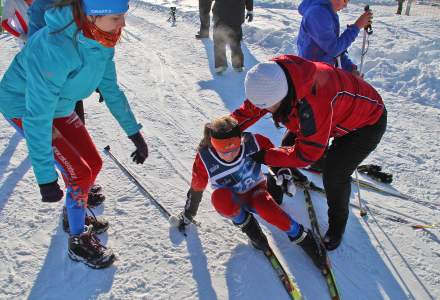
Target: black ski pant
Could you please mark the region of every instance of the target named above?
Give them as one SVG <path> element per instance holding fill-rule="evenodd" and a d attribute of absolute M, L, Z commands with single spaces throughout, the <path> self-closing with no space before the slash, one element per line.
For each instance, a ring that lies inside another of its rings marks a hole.
<path fill-rule="evenodd" d="M 199 33 L 202 35 L 207 35 L 209 34 L 210 22 L 210 13 L 213 0 L 199 0 L 199 9 L 200 25 L 200 29 Z"/>
<path fill-rule="evenodd" d="M 326 194 L 328 206 L 328 221 L 329 225 L 328 234 L 336 236 L 343 236 L 348 218 L 349 212 L 349 203 L 351 191 L 351 176 L 356 169 L 367 156 L 376 148 L 385 132 L 387 124 L 387 113 L 385 109 L 384 112 L 378 121 L 373 125 L 366 126 L 340 137 L 335 138 L 329 148 L 323 161 L 323 182 Z M 294 145 L 295 135 L 287 131 L 282 141 L 282 146 Z"/>
<path fill-rule="evenodd" d="M 396 14 L 399 14 L 399 16 L 402 12 L 404 0 L 397 0 L 398 4 L 398 6 Z"/>
<path fill-rule="evenodd" d="M 241 47 L 242 34 L 242 30 L 241 26 L 236 27 L 232 27 L 221 23 L 217 21 L 214 26 L 213 36 L 214 44 L 215 68 L 223 66 L 227 67 L 226 48 L 228 44 L 231 50 L 231 54 L 232 66 L 235 68 L 242 68 L 244 64 L 244 56 Z"/>

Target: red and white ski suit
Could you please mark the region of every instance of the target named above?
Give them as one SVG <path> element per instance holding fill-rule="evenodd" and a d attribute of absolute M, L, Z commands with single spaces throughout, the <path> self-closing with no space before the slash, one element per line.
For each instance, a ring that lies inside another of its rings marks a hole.
<path fill-rule="evenodd" d="M 231 189 L 225 188 L 218 188 L 213 191 L 211 199 L 213 205 L 219 214 L 228 218 L 233 218 L 238 216 L 244 208 L 255 212 L 268 222 L 284 231 L 289 231 L 295 223 L 295 230 L 297 230 L 297 224 L 273 199 L 268 192 L 266 186 L 266 180 L 263 181 L 242 193 L 234 193 Z M 210 179 L 208 173 L 205 163 L 201 157 L 200 152 L 198 152 L 193 165 L 191 189 L 198 192 L 204 191 Z M 275 147 L 268 138 L 258 134 L 254 134 L 255 138 L 260 150 L 265 150 Z M 230 164 L 232 169 L 237 169 L 238 162 L 234 162 L 234 165 Z M 247 153 L 241 156 L 246 159 Z M 216 152 L 212 147 L 211 151 Z M 194 206 L 194 202 L 190 204 Z"/>

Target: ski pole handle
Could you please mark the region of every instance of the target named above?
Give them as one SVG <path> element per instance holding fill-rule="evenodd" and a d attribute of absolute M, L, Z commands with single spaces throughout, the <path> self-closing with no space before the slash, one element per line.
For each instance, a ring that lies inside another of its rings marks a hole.
<path fill-rule="evenodd" d="M 370 23 L 369 25 L 365 26 L 364 29 L 367 34 L 370 35 L 373 33 L 372 26 Z M 369 5 L 367 5 L 364 7 L 364 11 L 366 12 L 370 11 Z"/>

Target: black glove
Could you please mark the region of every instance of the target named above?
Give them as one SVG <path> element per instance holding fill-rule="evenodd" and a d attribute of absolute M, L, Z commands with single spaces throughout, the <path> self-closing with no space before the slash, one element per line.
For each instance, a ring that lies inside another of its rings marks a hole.
<path fill-rule="evenodd" d="M 246 17 L 244 18 L 246 18 L 248 22 L 252 22 L 253 20 L 253 11 L 247 11 Z"/>
<path fill-rule="evenodd" d="M 42 197 L 42 202 L 56 202 L 60 201 L 63 197 L 64 194 L 57 182 L 57 179 L 53 182 L 45 184 L 41 184 L 39 185 L 40 189 L 40 193 Z"/>
<path fill-rule="evenodd" d="M 261 150 L 249 156 L 256 162 L 262 164 L 264 164 L 264 157 L 266 152 L 265 150 Z"/>
<path fill-rule="evenodd" d="M 276 178 L 276 185 L 280 186 L 282 189 L 284 193 L 291 197 L 296 194 L 296 188 L 294 182 L 294 178 L 292 172 L 290 168 L 282 168 L 277 171 Z"/>
<path fill-rule="evenodd" d="M 136 147 L 136 150 L 131 154 L 131 158 L 132 156 L 134 162 L 138 164 L 143 164 L 145 160 L 148 156 L 148 147 L 143 137 L 140 132 L 136 133 L 136 134 L 129 136 L 130 140 L 133 142 Z"/>

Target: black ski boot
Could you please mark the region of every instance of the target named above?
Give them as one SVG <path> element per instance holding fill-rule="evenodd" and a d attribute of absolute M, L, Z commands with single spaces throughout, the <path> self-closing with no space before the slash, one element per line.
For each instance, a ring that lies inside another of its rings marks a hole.
<path fill-rule="evenodd" d="M 328 230 L 324 237 L 323 241 L 326 248 L 329 251 L 335 250 L 341 243 L 342 242 L 343 234 L 338 234 L 332 233 L 329 231 Z"/>
<path fill-rule="evenodd" d="M 240 227 L 243 232 L 248 236 L 254 248 L 258 249 L 259 250 L 266 251 L 269 247 L 268 241 L 259 224 L 255 218 L 251 213 L 248 213 L 248 214 L 245 221 L 241 224 L 234 224 L 239 227 Z"/>
<path fill-rule="evenodd" d="M 70 236 L 68 244 L 68 255 L 72 260 L 82 262 L 88 266 L 95 269 L 99 269 L 108 267 L 113 264 L 116 259 L 112 249 L 106 247 L 102 245 L 100 241 L 92 230 L 92 226 L 88 226 L 86 231 L 76 236 Z"/>
<path fill-rule="evenodd" d="M 102 187 L 99 185 L 93 185 L 90 189 L 88 195 L 88 206 L 92 208 L 94 208 L 100 205 L 104 202 L 105 198 L 101 191 L 102 191 Z"/>
<path fill-rule="evenodd" d="M 209 31 L 199 31 L 195 36 L 196 39 L 202 39 L 209 38 Z"/>
<path fill-rule="evenodd" d="M 98 184 L 95 184 L 91 186 L 90 189 L 89 193 L 101 193 L 102 189 L 102 186 Z"/>
<path fill-rule="evenodd" d="M 85 225 L 87 226 L 92 225 L 92 231 L 96 234 L 100 234 L 106 232 L 109 226 L 109 222 L 104 218 L 100 217 L 96 217 L 92 210 L 88 209 L 90 213 L 90 215 L 86 215 L 85 220 Z M 66 206 L 64 206 L 63 209 L 63 229 L 66 233 L 70 233 L 70 231 L 68 219 Z"/>
<path fill-rule="evenodd" d="M 294 242 L 304 250 L 312 260 L 316 266 L 321 270 L 326 263 L 325 249 L 321 246 L 323 245 L 314 239 L 313 233 L 309 230 L 305 231 L 303 226 L 300 224 L 300 230 L 297 236 L 293 237 L 289 236 L 289 239 Z"/>

